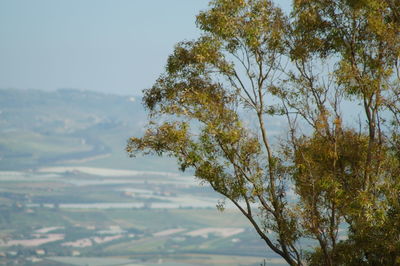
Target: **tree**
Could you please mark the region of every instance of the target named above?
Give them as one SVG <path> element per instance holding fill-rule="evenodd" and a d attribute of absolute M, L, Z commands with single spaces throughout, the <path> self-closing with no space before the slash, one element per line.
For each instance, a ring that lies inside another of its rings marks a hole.
<path fill-rule="evenodd" d="M 150 120 L 146 133 L 141 138 L 131 137 L 126 150 L 133 156 L 139 152 L 173 156 L 178 160 L 181 170 L 194 169 L 196 177 L 210 184 L 212 188 L 230 200 L 249 221 L 268 247 L 292 265 L 400 265 L 400 62 L 400 2 L 396 0 L 294 0 L 292 14 L 286 15 L 270 0 L 213 0 L 209 9 L 197 15 L 197 24 L 203 34 L 196 40 L 179 43 L 168 60 L 165 73 L 159 78 L 153 87 L 144 91 L 143 103 L 150 113 Z M 280 116 L 287 123 L 287 136 L 272 143 L 268 126 L 273 116 Z M 358 121 L 342 108 L 350 102 L 360 110 Z M 300 244 L 308 238 L 316 246 L 310 250 Z M 347 229 L 347 240 L 339 237 L 339 229 Z M 248 123 L 249 116 L 255 119 L 254 123 Z"/>

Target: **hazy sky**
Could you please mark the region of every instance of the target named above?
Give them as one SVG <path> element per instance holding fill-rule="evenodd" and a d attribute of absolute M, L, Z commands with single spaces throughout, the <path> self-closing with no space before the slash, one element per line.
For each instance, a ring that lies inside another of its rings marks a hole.
<path fill-rule="evenodd" d="M 138 95 L 142 89 L 149 87 L 163 70 L 167 57 L 172 51 L 174 44 L 182 40 L 190 40 L 199 35 L 195 25 L 195 16 L 199 11 L 207 8 L 209 0 L 0 0 L 0 88 L 32 88 L 50 90 L 61 88 L 79 88 L 111 93 Z M 279 2 L 287 3 L 289 0 Z"/>

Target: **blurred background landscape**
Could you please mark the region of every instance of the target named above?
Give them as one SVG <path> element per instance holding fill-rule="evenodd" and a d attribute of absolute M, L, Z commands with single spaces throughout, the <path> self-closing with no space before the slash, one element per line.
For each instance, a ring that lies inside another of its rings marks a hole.
<path fill-rule="evenodd" d="M 172 159 L 150 156 L 130 159 L 124 150 L 127 139 L 131 136 L 142 134 L 146 116 L 138 97 L 113 95 L 81 90 L 63 89 L 51 92 L 36 90 L 0 89 L 0 264 L 8 265 L 260 265 L 265 258 L 268 266 L 282 263 L 273 253 L 268 251 L 247 222 L 237 211 L 229 207 L 223 212 L 217 211 L 216 205 L 222 198 L 188 173 L 177 172 L 177 165 Z"/>

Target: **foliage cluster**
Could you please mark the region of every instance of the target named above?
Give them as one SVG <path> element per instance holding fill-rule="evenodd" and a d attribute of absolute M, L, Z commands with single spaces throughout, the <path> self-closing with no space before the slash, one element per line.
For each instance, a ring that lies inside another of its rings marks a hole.
<path fill-rule="evenodd" d="M 400 2 L 396 0 L 295 0 L 288 16 L 270 0 L 212 0 L 209 9 L 197 15 L 197 24 L 203 34 L 196 40 L 179 43 L 167 62 L 166 71 L 150 89 L 145 90 L 143 101 L 150 113 L 150 121 L 146 133 L 141 138 L 131 137 L 126 150 L 132 155 L 142 152 L 169 155 L 178 159 L 182 169 L 194 169 L 196 177 L 208 183 L 217 191 L 233 202 L 254 227 L 267 246 L 292 265 L 400 265 L 400 58 Z M 272 145 L 268 126 L 273 116 L 282 116 L 287 125 L 287 138 L 282 138 L 278 144 Z M 351 113 L 343 111 L 343 106 L 351 101 L 360 118 L 355 122 Z M 314 239 L 315 247 L 311 250 L 301 245 L 304 239 Z M 247 122 L 244 111 L 256 119 L 256 125 Z M 340 238 L 339 230 L 346 228 L 347 238 Z"/>

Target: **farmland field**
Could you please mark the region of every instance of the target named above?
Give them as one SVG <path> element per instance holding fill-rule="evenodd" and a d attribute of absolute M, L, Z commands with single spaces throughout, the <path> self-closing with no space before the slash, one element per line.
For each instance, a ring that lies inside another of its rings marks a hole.
<path fill-rule="evenodd" d="M 83 167 L 54 167 L 28 171 L 0 172 L 1 197 L 0 244 L 0 254 L 4 254 L 8 261 L 27 263 L 33 257 L 40 261 L 30 262 L 39 265 L 52 262 L 68 265 L 147 265 L 158 263 L 164 265 L 221 265 L 259 265 L 265 259 L 270 259 L 269 263 L 282 263 L 273 254 L 267 251 L 247 222 L 237 211 L 228 207 L 223 213 L 214 208 L 220 197 L 206 187 L 201 187 L 189 176 L 183 176 L 173 173 L 119 170 Z M 95 258 L 100 255 L 103 259 Z"/>

